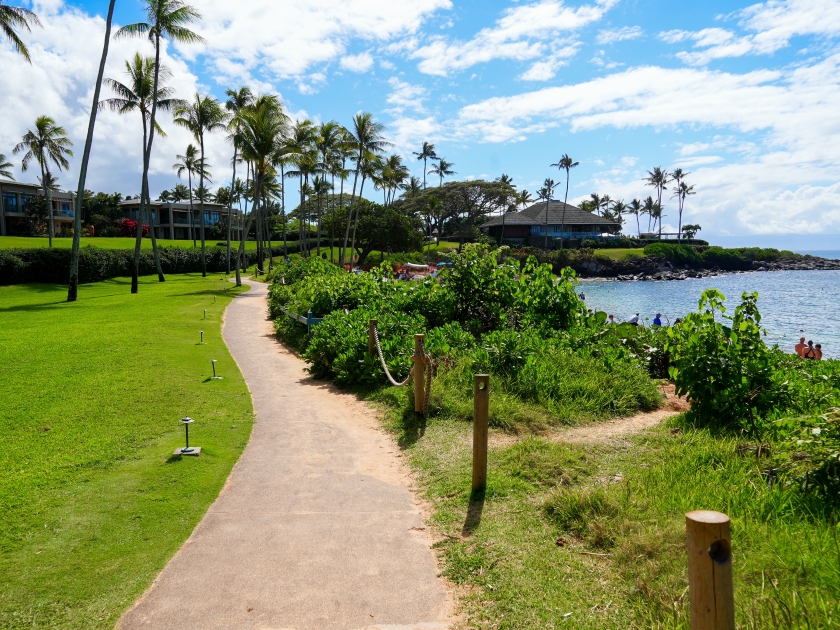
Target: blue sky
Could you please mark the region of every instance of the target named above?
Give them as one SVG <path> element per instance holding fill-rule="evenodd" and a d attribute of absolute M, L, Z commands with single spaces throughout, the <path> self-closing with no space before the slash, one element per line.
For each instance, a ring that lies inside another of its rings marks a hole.
<path fill-rule="evenodd" d="M 348 123 L 355 111 L 371 111 L 387 128 L 387 134 L 418 176 L 423 169 L 410 155 L 425 140 L 433 142 L 461 178 L 494 178 L 504 172 L 533 193 L 546 177 L 562 178 L 548 167 L 566 152 L 581 163 L 572 173 L 570 199 L 578 200 L 595 192 L 626 201 L 652 193 L 640 180 L 651 166 L 686 168 L 699 193 L 688 200 L 685 220 L 703 225 L 703 236 L 738 236 L 746 241 L 776 242 L 783 233 L 809 234 L 819 248 L 837 246 L 840 227 L 840 0 L 771 0 L 767 2 L 666 2 L 658 0 L 525 1 L 367 0 L 291 2 L 272 0 L 195 0 L 205 19 L 195 28 L 208 39 L 208 45 L 167 49 L 166 60 L 180 96 L 188 97 L 196 89 L 222 97 L 225 88 L 247 84 L 259 91 L 280 92 L 291 115 Z M 101 43 L 103 1 L 48 2 L 34 5 L 46 27 L 32 32 L 33 67 L 28 67 L 0 45 L 0 95 L 0 152 L 6 153 L 37 113 L 50 113 L 71 130 L 81 148 L 89 90 Z M 139 188 L 139 122 L 108 113 L 99 122 L 89 187 L 135 194 Z M 183 131 L 164 126 L 171 133 L 156 146 L 152 191 L 175 185 L 170 165 L 189 140 Z M 152 51 L 143 41 L 115 42 L 106 75 L 119 78 L 121 63 L 133 50 Z M 218 184 L 223 184 L 230 151 L 220 135 L 208 146 Z M 115 21 L 120 25 L 144 19 L 140 2 L 120 0 Z M 675 203 L 668 200 L 665 223 L 676 225 Z M 61 182 L 71 183 L 72 171 Z"/>

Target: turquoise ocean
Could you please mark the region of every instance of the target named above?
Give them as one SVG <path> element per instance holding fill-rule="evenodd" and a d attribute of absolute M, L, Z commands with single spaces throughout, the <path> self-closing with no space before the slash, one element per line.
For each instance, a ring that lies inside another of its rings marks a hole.
<path fill-rule="evenodd" d="M 771 345 L 776 344 L 789 353 L 801 336 L 821 344 L 825 358 L 840 358 L 840 271 L 778 271 L 774 272 L 753 272 L 677 281 L 647 281 L 625 282 L 606 280 L 584 280 L 579 289 L 585 293 L 587 307 L 612 314 L 620 321 L 625 321 L 638 312 L 644 325 L 650 325 L 656 313 L 661 311 L 664 324 L 697 309 L 700 296 L 705 289 L 716 288 L 726 295 L 728 310 L 734 312 L 743 292 L 759 292 L 759 309 L 762 315 L 761 325 L 767 330 L 766 342 Z M 840 259 L 840 252 L 812 252 L 815 255 Z"/>

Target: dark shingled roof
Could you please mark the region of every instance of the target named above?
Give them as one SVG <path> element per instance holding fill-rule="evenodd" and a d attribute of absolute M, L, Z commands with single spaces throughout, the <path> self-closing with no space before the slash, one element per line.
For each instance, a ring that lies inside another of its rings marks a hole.
<path fill-rule="evenodd" d="M 563 221 L 563 202 L 553 200 L 548 202 L 538 202 L 519 212 L 507 213 L 504 218 L 505 225 L 546 225 L 546 207 L 548 214 L 548 225 L 561 225 Z M 621 225 L 615 222 L 566 203 L 565 226 L 586 225 L 592 225 L 603 226 L 604 231 L 620 230 Z M 502 216 L 496 216 L 481 225 L 482 228 L 502 225 Z"/>

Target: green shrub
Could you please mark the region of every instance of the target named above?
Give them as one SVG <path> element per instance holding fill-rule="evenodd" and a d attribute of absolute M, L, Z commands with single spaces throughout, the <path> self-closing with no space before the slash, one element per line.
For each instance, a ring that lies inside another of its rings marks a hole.
<path fill-rule="evenodd" d="M 686 264 L 693 265 L 701 264 L 702 260 L 700 256 L 694 248 L 688 245 L 684 245 L 660 242 L 655 242 L 645 246 L 644 253 L 647 256 L 658 256 L 663 257 L 675 264 L 682 265 Z"/>
<path fill-rule="evenodd" d="M 743 270 L 751 268 L 751 261 L 741 256 L 739 250 L 727 249 L 717 246 L 712 246 L 705 250 L 702 255 L 703 263 L 707 266 L 712 266 L 727 270 Z"/>

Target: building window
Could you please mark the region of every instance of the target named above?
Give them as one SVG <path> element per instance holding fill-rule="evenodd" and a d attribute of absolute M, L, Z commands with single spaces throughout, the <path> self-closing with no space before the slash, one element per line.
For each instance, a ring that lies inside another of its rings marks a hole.
<path fill-rule="evenodd" d="M 34 196 L 32 195 L 22 194 L 20 198 L 21 203 L 19 212 L 25 212 L 25 209 L 28 201 L 33 200 L 34 200 Z"/>
<path fill-rule="evenodd" d="M 3 193 L 2 198 L 3 209 L 6 213 L 13 212 L 20 212 L 18 204 L 17 195 L 14 193 Z"/>

